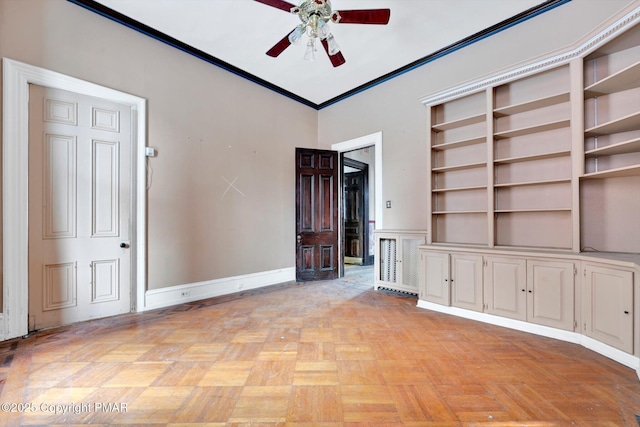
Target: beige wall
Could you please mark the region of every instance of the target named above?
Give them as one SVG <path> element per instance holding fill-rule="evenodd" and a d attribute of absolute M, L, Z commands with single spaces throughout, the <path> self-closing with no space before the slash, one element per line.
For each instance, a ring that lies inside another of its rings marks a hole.
<path fill-rule="evenodd" d="M 294 146 L 315 147 L 317 142 L 317 112 L 312 109 L 63 0 L 0 0 L 0 56 L 52 70 L 142 97 L 148 100 L 148 144 L 156 148 L 159 156 L 150 160 L 153 176 L 148 195 L 148 265 L 150 289 L 290 267 L 295 263 L 295 241 Z M 233 183 L 242 193 L 229 189 L 226 180 Z"/>
<path fill-rule="evenodd" d="M 382 131 L 384 168 L 384 200 L 393 200 L 392 209 L 385 209 L 385 228 L 414 229 L 426 228 L 426 109 L 418 102 L 420 97 L 525 62 L 574 43 L 632 1 L 628 0 L 576 0 L 318 112 L 63 0 L 0 0 L 0 55 L 140 96 L 148 100 L 148 144 L 156 148 L 159 156 L 150 160 L 153 178 L 148 195 L 148 264 L 150 289 L 294 266 L 294 146 L 325 148 L 339 142 Z M 228 188 L 226 180 L 234 183 L 243 194 Z"/>
<path fill-rule="evenodd" d="M 628 0 L 575 0 L 434 61 L 375 87 L 324 109 L 319 112 L 319 147 L 328 147 L 332 144 L 381 131 L 383 135 L 382 153 L 383 159 L 383 200 L 392 200 L 392 208 L 384 210 L 384 228 L 389 229 L 426 229 L 428 217 L 426 210 L 427 191 L 426 186 L 427 127 L 426 122 L 427 109 L 418 101 L 421 97 L 469 82 L 523 64 L 576 43 L 627 5 L 640 2 Z M 429 29 L 425 27 L 424 36 L 429 37 Z"/>

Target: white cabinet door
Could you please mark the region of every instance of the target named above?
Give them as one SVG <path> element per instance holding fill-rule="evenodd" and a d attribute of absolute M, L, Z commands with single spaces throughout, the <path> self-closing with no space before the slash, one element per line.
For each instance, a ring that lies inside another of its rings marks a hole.
<path fill-rule="evenodd" d="M 399 247 L 399 275 L 401 288 L 398 289 L 418 294 L 419 289 L 419 284 L 418 273 L 419 265 L 418 246 L 424 244 L 427 239 L 423 236 L 408 235 L 406 236 L 400 236 L 398 245 Z"/>
<path fill-rule="evenodd" d="M 487 257 L 487 261 L 484 293 L 486 312 L 497 315 L 511 318 L 526 321 L 526 297 L 527 293 L 526 284 L 526 263 L 525 259 L 513 258 Z"/>
<path fill-rule="evenodd" d="M 448 306 L 450 305 L 449 259 L 449 254 L 440 252 L 428 252 L 424 251 L 421 253 L 420 284 L 420 298 L 427 301 Z"/>
<path fill-rule="evenodd" d="M 425 236 L 421 234 L 386 231 L 384 232 L 380 231 L 376 233 L 376 245 L 377 249 L 376 256 L 376 268 L 375 289 L 382 287 L 410 293 L 418 294 L 419 290 L 419 261 L 418 246 L 424 244 L 426 240 Z"/>
<path fill-rule="evenodd" d="M 633 273 L 629 271 L 585 264 L 585 276 L 583 286 L 584 309 L 583 314 L 583 330 L 584 334 L 628 353 L 633 353 Z"/>
<path fill-rule="evenodd" d="M 451 304 L 456 307 L 478 311 L 482 311 L 483 303 L 483 278 L 482 272 L 483 258 L 479 255 L 455 254 L 450 254 L 451 266 Z"/>
<path fill-rule="evenodd" d="M 461 308 L 478 311 L 482 311 L 483 301 L 482 297 L 483 281 L 482 269 L 483 263 L 483 257 L 479 255 L 463 254 L 450 254 L 443 252 L 437 252 L 423 251 L 420 258 L 421 262 L 420 281 L 420 298 L 426 301 L 449 306 L 450 305 Z"/>
<path fill-rule="evenodd" d="M 574 327 L 574 264 L 570 262 L 560 262 L 536 260 L 527 260 L 527 320 L 533 323 L 573 331 Z"/>

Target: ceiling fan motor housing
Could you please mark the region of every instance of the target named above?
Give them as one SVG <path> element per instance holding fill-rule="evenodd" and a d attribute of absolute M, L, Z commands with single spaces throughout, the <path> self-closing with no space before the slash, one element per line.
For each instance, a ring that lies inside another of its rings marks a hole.
<path fill-rule="evenodd" d="M 330 0 L 306 0 L 299 5 L 291 9 L 291 13 L 298 15 L 301 20 L 304 24 L 309 24 L 313 22 L 317 22 L 317 19 L 322 19 L 326 22 L 332 19 L 332 10 Z"/>

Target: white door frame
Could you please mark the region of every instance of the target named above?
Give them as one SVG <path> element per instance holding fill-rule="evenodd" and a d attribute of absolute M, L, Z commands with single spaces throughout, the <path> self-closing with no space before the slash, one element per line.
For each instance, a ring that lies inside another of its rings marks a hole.
<path fill-rule="evenodd" d="M 374 177 L 375 186 L 374 193 L 375 200 L 374 209 L 375 213 L 376 229 L 383 229 L 383 205 L 382 201 L 383 197 L 382 188 L 383 188 L 382 179 L 382 131 L 376 133 L 367 135 L 338 143 L 332 144 L 331 149 L 340 153 L 351 151 L 371 146 L 375 146 L 375 155 L 374 162 L 375 166 Z"/>
<path fill-rule="evenodd" d="M 9 59 L 3 57 L 3 136 L 2 140 L 3 242 L 3 261 L 2 265 L 3 289 L 3 305 L 0 317 L 0 341 L 28 334 L 28 170 L 29 120 L 28 106 L 29 100 L 29 84 L 33 84 L 93 96 L 128 105 L 132 108 L 132 173 L 131 210 L 132 270 L 131 274 L 132 292 L 132 311 L 142 311 L 145 305 L 146 275 L 146 170 L 145 166 L 146 124 L 146 103 L 145 99 L 48 70 Z"/>
<path fill-rule="evenodd" d="M 375 147 L 375 151 L 374 166 L 375 164 L 374 177 L 375 186 L 374 193 L 375 201 L 374 205 L 375 219 L 375 230 L 383 229 L 382 188 L 382 131 L 338 143 L 331 144 L 331 149 L 340 153 L 356 150 L 362 148 L 373 146 Z M 341 213 L 340 218 L 339 236 L 338 241 L 340 254 L 344 253 L 342 246 L 343 238 L 343 229 L 344 219 Z M 343 212 L 343 184 L 340 180 L 340 197 L 338 197 L 338 205 L 339 212 Z M 340 263 L 341 268 L 340 271 L 344 272 L 344 258 L 341 254 Z M 340 164 L 340 179 L 342 179 L 344 165 Z"/>

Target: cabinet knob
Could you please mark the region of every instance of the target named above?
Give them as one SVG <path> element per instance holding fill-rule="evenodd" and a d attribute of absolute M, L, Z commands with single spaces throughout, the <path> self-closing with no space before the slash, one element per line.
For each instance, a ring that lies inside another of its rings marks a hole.
<path fill-rule="evenodd" d="M 625 314 L 627 314 L 628 316 L 629 312 L 630 311 L 625 310 L 624 313 Z"/>
<path fill-rule="evenodd" d="M 532 290 L 527 291 L 530 293 L 532 293 Z"/>
<path fill-rule="evenodd" d="M 524 289 L 522 289 L 522 292 L 526 292 L 526 290 Z"/>

